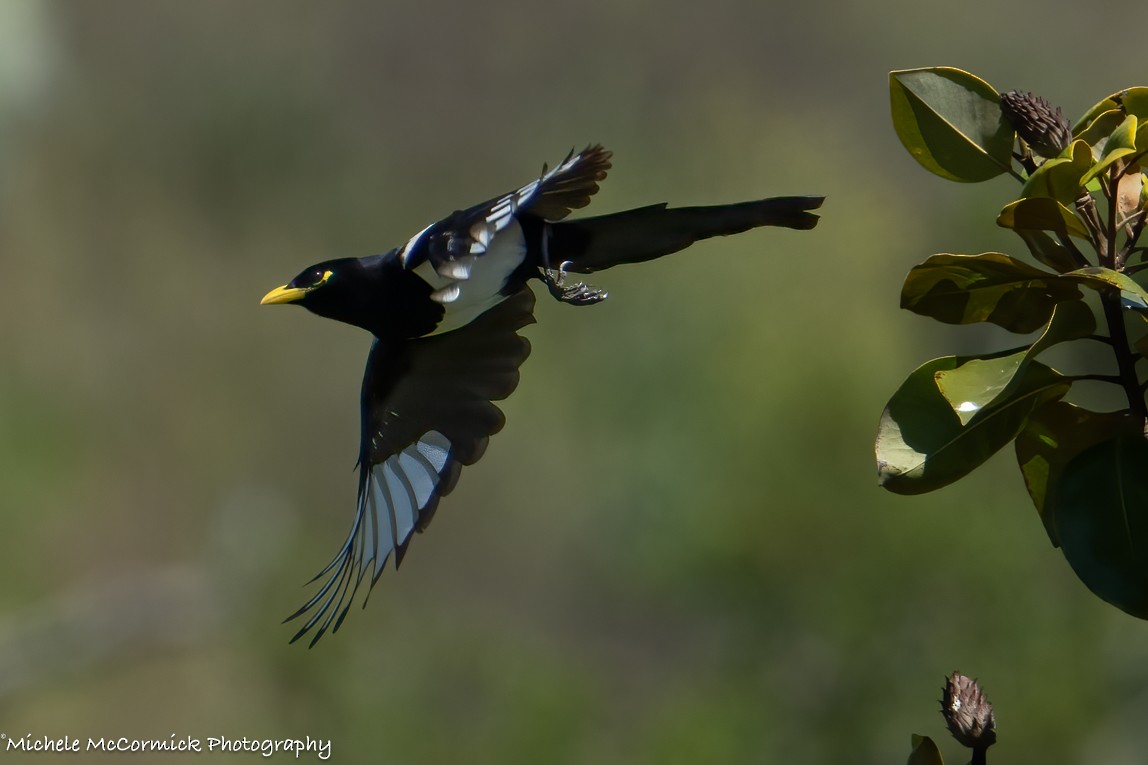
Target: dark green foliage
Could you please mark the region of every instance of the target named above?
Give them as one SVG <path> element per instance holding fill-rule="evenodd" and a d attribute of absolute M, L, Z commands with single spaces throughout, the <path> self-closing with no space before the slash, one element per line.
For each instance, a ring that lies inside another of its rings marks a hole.
<path fill-rule="evenodd" d="M 1085 450 L 1064 466 L 1057 485 L 1048 498 L 1051 517 L 1065 555 L 1079 578 L 1096 594 L 1131 614 L 1148 619 L 1148 471 L 1148 444 L 1141 434 L 1122 432 Z"/>
<path fill-rule="evenodd" d="M 949 324 L 988 322 L 1021 335 L 1043 330 L 1036 340 L 1019 349 L 963 357 L 945 356 L 920 366 L 892 397 L 881 419 L 876 444 L 879 478 L 883 487 L 900 494 L 925 493 L 959 480 L 1012 440 L 1027 489 L 1053 544 L 1059 546 L 1078 577 L 1099 597 L 1138 617 L 1148 618 L 1148 411 L 1145 401 L 1146 380 L 1137 366 L 1148 343 L 1148 292 L 1135 276 L 1143 267 L 1145 248 L 1138 244 L 1148 213 L 1148 191 L 1140 163 L 1148 152 L 1148 88 L 1131 88 L 1103 99 L 1070 128 L 1058 109 L 1027 93 L 1001 94 L 971 74 L 943 67 L 892 72 L 890 80 L 893 122 L 902 143 L 923 167 L 946 179 L 974 183 L 1008 173 L 1022 184 L 1018 198 L 1005 204 L 995 222 L 1018 233 L 1035 265 L 1001 253 L 934 255 L 910 271 L 902 289 L 901 307 Z M 1067 375 L 1035 359 L 1054 345 L 1096 340 L 1111 348 L 1115 368 Z M 1081 380 L 1108 382 L 1121 396 L 1112 411 L 1093 411 L 1065 400 Z"/>
<path fill-rule="evenodd" d="M 903 286 L 901 307 L 946 323 L 959 324 L 987 321 L 1017 333 L 1031 333 L 1047 323 L 1057 303 L 1080 298 L 1080 292 L 1075 285 L 1000 253 L 986 253 L 974 256 L 937 254 L 911 270 Z"/>
<path fill-rule="evenodd" d="M 896 72 L 889 82 L 894 125 L 902 142 L 915 159 L 932 172 L 952 180 L 967 182 L 983 181 L 1009 171 L 1014 132 L 1001 118 L 998 93 L 985 82 L 959 69 L 941 67 Z"/>

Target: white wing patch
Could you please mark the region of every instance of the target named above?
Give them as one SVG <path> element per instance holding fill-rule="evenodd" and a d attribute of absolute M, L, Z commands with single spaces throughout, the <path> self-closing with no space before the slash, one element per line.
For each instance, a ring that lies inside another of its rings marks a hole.
<path fill-rule="evenodd" d="M 408 265 L 410 255 L 413 251 L 422 237 L 434 224 L 432 223 L 413 236 L 404 246 L 401 251 L 400 260 L 405 269 Z"/>
<path fill-rule="evenodd" d="M 436 265 L 427 260 L 413 270 L 433 288 L 431 298 L 446 308 L 443 319 L 431 334 L 438 334 L 462 327 L 506 298 L 502 292 L 510 275 L 522 264 L 526 254 L 525 238 L 515 216 L 520 208 L 529 204 L 546 182 L 556 176 L 570 171 L 581 159 L 582 155 L 575 155 L 533 181 L 495 201 L 482 219 L 472 223 L 466 232 L 442 232 L 468 240 L 466 254 L 440 260 Z M 408 267 L 411 255 L 431 226 L 414 236 L 402 249 L 401 260 Z M 438 231 L 431 236 L 441 236 Z"/>
<path fill-rule="evenodd" d="M 426 459 L 425 461 L 405 451 L 391 458 L 398 461 L 398 467 L 407 478 L 415 498 L 418 507 L 425 506 L 431 495 L 437 483 L 437 472 Z"/>
<path fill-rule="evenodd" d="M 476 254 L 444 263 L 438 268 L 437 272 L 442 276 L 449 279 L 458 280 L 466 280 L 470 278 L 472 268 L 477 259 Z"/>
<path fill-rule="evenodd" d="M 440 264 L 437 269 L 428 261 L 418 266 L 413 270 L 435 290 L 430 297 L 446 307 L 445 315 L 432 334 L 440 334 L 465 325 L 506 298 L 502 291 L 509 277 L 522 263 L 526 255 L 526 243 L 521 227 L 511 214 L 509 206 L 502 208 L 497 205 L 486 220 L 489 225 L 482 230 L 480 239 L 472 239 L 469 255 Z"/>
<path fill-rule="evenodd" d="M 436 473 L 441 472 L 445 467 L 451 445 L 450 441 L 442 434 L 437 431 L 430 431 L 422 436 L 414 446 L 419 456 L 423 457 L 433 468 Z M 412 447 L 408 447 L 404 454 L 408 453 Z"/>
<path fill-rule="evenodd" d="M 374 578 L 379 575 L 392 552 L 406 541 L 414 531 L 419 515 L 433 495 L 449 456 L 450 442 L 439 431 L 430 431 L 402 451 L 371 467 L 365 499 L 367 523 L 366 543 L 373 543 L 373 549 L 365 550 L 364 564 L 374 560 Z M 374 534 L 369 533 L 373 524 Z"/>
<path fill-rule="evenodd" d="M 447 286 L 432 293 L 431 298 L 436 301 L 442 304 L 448 304 L 457 301 L 461 295 L 461 287 L 456 283 L 449 283 Z"/>
<path fill-rule="evenodd" d="M 318 610 L 296 634 L 293 642 L 322 621 L 322 625 L 311 641 L 312 647 L 332 624 L 337 631 L 358 587 L 369 570 L 372 584 L 380 575 L 391 554 L 407 541 L 416 528 L 420 514 L 432 499 L 449 460 L 451 443 L 441 432 L 429 431 L 413 444 L 370 468 L 359 501 L 358 512 L 350 533 L 339 553 L 315 579 L 328 575 L 326 583 L 291 619 L 318 605 Z"/>

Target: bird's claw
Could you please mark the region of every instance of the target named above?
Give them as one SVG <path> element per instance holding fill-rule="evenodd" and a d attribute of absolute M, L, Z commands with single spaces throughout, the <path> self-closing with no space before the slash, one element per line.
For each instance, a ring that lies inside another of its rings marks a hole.
<path fill-rule="evenodd" d="M 605 299 L 609 295 L 606 291 L 593 287 L 583 282 L 566 285 L 567 269 L 572 265 L 572 261 L 565 261 L 556 269 L 544 268 L 544 280 L 551 295 L 559 301 L 578 306 L 585 305 L 592 305 Z"/>

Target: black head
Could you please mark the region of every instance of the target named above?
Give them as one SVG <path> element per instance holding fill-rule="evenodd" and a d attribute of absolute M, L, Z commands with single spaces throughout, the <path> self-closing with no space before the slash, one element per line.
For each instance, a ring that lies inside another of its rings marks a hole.
<path fill-rule="evenodd" d="M 353 319 L 356 312 L 361 309 L 361 299 L 359 295 L 363 287 L 363 269 L 357 258 L 343 258 L 324 262 L 308 267 L 285 285 L 272 290 L 262 298 L 261 305 L 293 303 L 302 306 L 315 313 L 326 317 L 357 324 Z"/>
<path fill-rule="evenodd" d="M 376 256 L 370 258 L 345 258 L 326 261 L 310 266 L 285 285 L 271 291 L 261 299 L 261 304 L 297 304 L 318 315 L 364 328 L 377 335 L 392 334 L 404 337 L 416 337 L 431 332 L 443 314 L 442 306 L 430 299 L 431 287 L 411 272 L 403 269 L 396 257 Z"/>

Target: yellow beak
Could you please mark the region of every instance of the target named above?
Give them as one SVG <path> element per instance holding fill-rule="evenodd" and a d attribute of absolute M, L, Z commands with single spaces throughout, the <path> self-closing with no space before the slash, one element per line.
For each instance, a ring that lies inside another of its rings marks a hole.
<path fill-rule="evenodd" d="M 261 305 L 282 304 L 294 302 L 299 300 L 309 291 L 303 288 L 292 288 L 285 285 L 276 288 L 267 293 L 260 302 Z"/>

